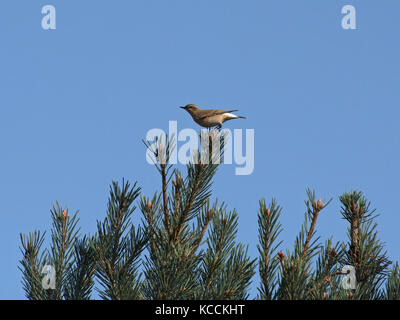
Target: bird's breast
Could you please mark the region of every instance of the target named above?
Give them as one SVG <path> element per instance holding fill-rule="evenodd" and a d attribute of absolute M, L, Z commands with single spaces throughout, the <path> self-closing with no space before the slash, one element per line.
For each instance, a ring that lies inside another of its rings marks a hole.
<path fill-rule="evenodd" d="M 217 126 L 223 123 L 224 121 L 223 116 L 221 115 L 216 115 L 207 117 L 200 118 L 202 117 L 195 118 L 194 116 L 194 121 L 200 125 L 200 126 L 207 127 L 212 127 Z"/>

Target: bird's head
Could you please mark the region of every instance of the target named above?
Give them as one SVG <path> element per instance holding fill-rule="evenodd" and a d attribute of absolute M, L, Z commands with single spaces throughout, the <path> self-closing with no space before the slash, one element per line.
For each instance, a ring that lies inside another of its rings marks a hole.
<path fill-rule="evenodd" d="M 182 105 L 180 108 L 184 109 L 190 113 L 194 111 L 199 110 L 199 106 L 198 108 L 197 106 L 193 104 L 189 104 L 183 107 Z"/>

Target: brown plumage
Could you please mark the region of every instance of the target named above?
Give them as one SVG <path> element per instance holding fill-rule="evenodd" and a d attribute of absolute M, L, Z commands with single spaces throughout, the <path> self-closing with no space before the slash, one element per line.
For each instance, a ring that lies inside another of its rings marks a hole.
<path fill-rule="evenodd" d="M 228 120 L 241 118 L 246 119 L 246 117 L 238 116 L 231 113 L 239 110 L 215 110 L 211 109 L 203 110 L 197 106 L 193 104 L 189 104 L 184 107 L 180 107 L 187 111 L 192 117 L 195 122 L 201 126 L 207 128 L 214 127 L 221 128 L 223 123 Z"/>

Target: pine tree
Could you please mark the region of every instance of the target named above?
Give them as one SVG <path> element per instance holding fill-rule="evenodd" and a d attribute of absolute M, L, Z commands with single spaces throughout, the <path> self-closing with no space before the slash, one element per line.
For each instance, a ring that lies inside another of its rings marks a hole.
<path fill-rule="evenodd" d="M 161 176 L 161 194 L 155 194 L 151 200 L 143 196 L 140 205 L 144 218 L 144 223 L 150 234 L 149 255 L 144 259 L 145 281 L 143 293 L 145 299 L 238 299 L 247 297 L 247 292 L 255 267 L 255 262 L 250 260 L 247 254 L 247 248 L 242 244 L 235 241 L 237 230 L 237 215 L 236 211 L 228 212 L 224 204 L 219 205 L 217 200 L 212 206 L 210 202 L 212 181 L 220 162 L 216 159 L 223 156 L 224 135 L 216 135 L 215 131 L 209 136 L 208 145 L 208 154 L 204 155 L 201 151 L 193 155 L 193 160 L 187 166 L 187 171 L 185 179 L 179 170 L 170 171 L 172 166 L 168 164 L 168 151 L 174 147 L 171 140 L 166 139 L 164 144 L 159 144 L 153 152 L 160 162 L 155 165 Z M 168 186 L 172 178 L 171 190 L 168 194 Z M 219 146 L 213 149 L 217 139 Z"/>
<path fill-rule="evenodd" d="M 248 246 L 237 241 L 238 223 L 238 212 L 212 196 L 212 182 L 223 157 L 226 135 L 216 131 L 209 131 L 201 140 L 201 147 L 192 157 L 184 175 L 170 163 L 170 155 L 175 146 L 174 137 L 161 137 L 153 144 L 143 141 L 153 157 L 160 179 L 160 190 L 149 197 L 143 194 L 137 182 L 132 184 L 123 178 L 121 183 L 112 181 L 105 219 L 97 222 L 97 230 L 94 235 L 82 235 L 78 226 L 78 211 L 70 216 L 68 208 L 62 208 L 58 202 L 51 209 L 52 228 L 49 248 L 44 248 L 46 232 L 37 231 L 21 236 L 21 258 L 19 268 L 22 273 L 22 282 L 26 297 L 32 300 L 80 300 L 93 299 L 95 288 L 101 299 L 121 300 L 142 299 L 175 299 L 180 300 L 197 299 L 249 299 L 249 290 L 258 266 L 259 279 L 257 300 L 309 300 L 400 299 L 400 269 L 398 263 L 392 265 L 378 236 L 375 211 L 360 191 L 349 191 L 338 197 L 341 203 L 340 214 L 348 223 L 348 241 L 334 242 L 332 236 L 323 241 L 317 233 L 317 220 L 332 199 L 324 202 L 311 190 L 307 190 L 306 210 L 303 223 L 295 240 L 293 249 L 284 251 L 279 238 L 283 228 L 279 220 L 284 211 L 275 198 L 267 205 L 265 198 L 260 200 L 258 214 L 258 259 L 252 259 L 248 254 Z M 136 226 L 132 222 L 132 214 L 141 214 L 141 220 Z"/>
<path fill-rule="evenodd" d="M 259 269 L 261 281 L 259 288 L 259 298 L 266 299 L 300 300 L 311 299 L 321 300 L 328 299 L 336 300 L 341 299 L 351 300 L 358 299 L 399 299 L 400 281 L 398 263 L 390 272 L 389 267 L 391 263 L 386 254 L 383 243 L 379 239 L 374 220 L 377 216 L 372 214 L 376 211 L 370 209 L 370 204 L 361 192 L 353 191 L 343 194 L 339 198 L 342 204 L 341 211 L 341 216 L 349 222 L 348 241 L 334 244 L 332 238 L 327 239 L 323 245 L 320 241 L 320 237 L 316 237 L 316 227 L 318 216 L 331 200 L 324 204 L 320 199 L 316 200 L 315 191 L 307 190 L 308 199 L 305 203 L 307 208 L 305 219 L 300 231 L 295 240 L 293 253 L 287 250 L 286 254 L 281 251 L 275 252 L 281 243 L 275 244 L 281 229 L 278 219 L 282 211 L 274 199 L 267 209 L 264 199 L 260 203 L 260 208 L 258 216 L 259 226 Z M 354 287 L 345 286 L 350 276 L 354 276 Z M 277 269 L 277 262 L 281 267 Z"/>

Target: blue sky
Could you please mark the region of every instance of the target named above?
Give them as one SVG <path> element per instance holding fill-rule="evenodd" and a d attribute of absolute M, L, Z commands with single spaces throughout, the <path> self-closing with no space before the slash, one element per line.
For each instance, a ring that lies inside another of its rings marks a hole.
<path fill-rule="evenodd" d="M 362 190 L 380 215 L 377 220 L 381 237 L 392 260 L 400 260 L 398 229 L 400 218 L 397 206 L 399 191 L 399 108 L 400 44 L 398 40 L 400 2 L 396 1 L 318 0 L 297 1 L 179 0 L 115 1 L 3 0 L 0 4 L 0 218 L 0 299 L 24 299 L 19 269 L 19 232 L 27 233 L 35 229 L 49 230 L 51 205 L 57 200 L 72 211 L 80 210 L 81 232 L 95 232 L 96 220 L 105 216 L 109 184 L 124 177 L 139 184 L 148 197 L 160 186 L 158 172 L 145 161 L 145 149 L 141 140 L 151 128 L 168 129 L 168 120 L 178 120 L 178 129 L 198 128 L 179 106 L 190 103 L 206 106 L 237 109 L 249 119 L 228 122 L 226 128 L 255 129 L 255 171 L 249 176 L 235 176 L 234 165 L 222 165 L 215 179 L 214 196 L 239 212 L 239 240 L 249 244 L 249 253 L 256 258 L 258 200 L 276 197 L 283 210 L 282 216 L 284 249 L 291 247 L 304 219 L 306 188 L 311 187 L 323 199 L 335 199 L 320 215 L 317 232 L 324 239 L 345 240 L 346 225 L 339 212 L 338 196 L 351 189 Z M 57 30 L 44 31 L 41 27 L 41 7 L 49 3 L 57 9 Z M 354 5 L 357 11 L 357 30 L 343 30 L 341 8 L 347 4 Z"/>

